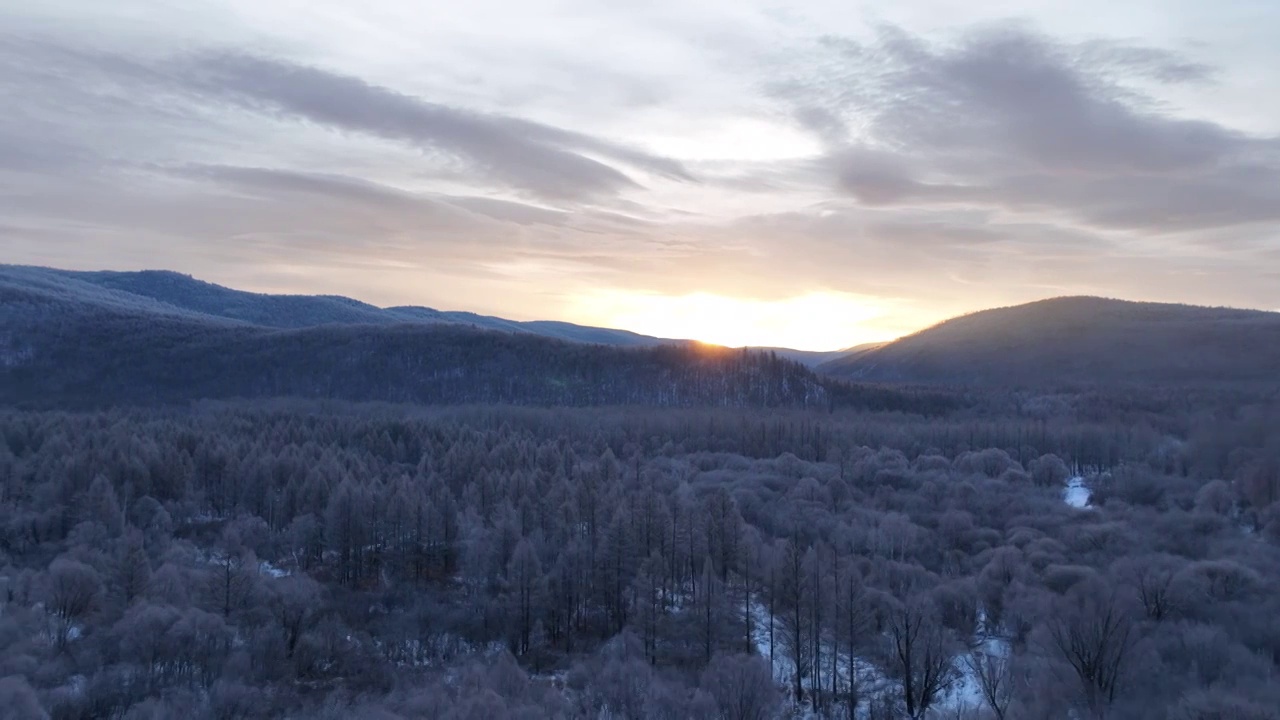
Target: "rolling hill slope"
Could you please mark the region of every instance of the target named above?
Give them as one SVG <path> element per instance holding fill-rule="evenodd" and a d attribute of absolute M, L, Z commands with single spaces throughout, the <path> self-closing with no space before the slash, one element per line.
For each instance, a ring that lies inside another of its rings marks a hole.
<path fill-rule="evenodd" d="M 1067 297 L 978 312 L 956 318 L 888 344 L 848 354 L 819 366 L 819 371 L 836 377 L 875 382 L 1037 386 L 1067 384 L 1202 384 L 1280 382 L 1280 313 L 1125 301 L 1088 297 Z"/>
<path fill-rule="evenodd" d="M 108 302 L 129 309 L 285 329 L 295 329 L 338 324 L 386 325 L 410 323 L 454 324 L 508 332 L 521 332 L 572 341 L 622 346 L 651 346 L 671 341 L 621 330 L 583 326 L 563 322 L 541 321 L 522 322 L 465 312 L 444 311 L 423 307 L 403 307 L 381 308 L 345 297 L 259 294 L 231 289 L 169 271 L 114 272 L 79 272 L 27 266 L 0 266 L 0 282 L 23 287 L 39 287 L 71 298 L 95 302 Z"/>
<path fill-rule="evenodd" d="M 389 325 L 409 323 L 450 324 L 505 332 L 526 333 L 573 342 L 628 347 L 641 347 L 690 342 L 682 339 L 665 339 L 619 329 L 586 326 L 560 321 L 516 321 L 461 311 L 445 311 L 419 306 L 402 306 L 383 308 L 342 296 L 271 295 L 234 290 L 175 272 L 154 270 L 133 272 L 99 271 L 72 271 L 30 266 L 0 265 L 0 284 L 26 288 L 37 288 L 75 300 L 104 303 L 123 309 L 282 329 L 297 329 L 327 325 Z M 758 348 L 812 367 L 841 355 L 843 351 L 814 352 L 777 348 Z"/>
<path fill-rule="evenodd" d="M 853 385 L 817 375 L 805 366 L 770 353 L 676 343 L 631 347 L 566 340 L 532 333 L 485 329 L 466 324 L 421 322 L 329 323 L 303 327 L 270 327 L 245 321 L 263 308 L 313 318 L 369 311 L 343 302 L 291 305 L 250 304 L 231 313 L 217 302 L 242 300 L 211 289 L 207 301 L 175 304 L 153 284 L 151 296 L 126 292 L 119 283 L 87 284 L 64 276 L 10 270 L 0 274 L 0 404 L 47 407 L 92 407 L 182 402 L 201 399 L 292 397 L 435 404 L 616 405 L 731 407 L 827 407 L 848 405 L 922 411 L 937 410 L 938 398 Z M 591 328 L 550 324 L 558 332 L 591 336 Z"/>

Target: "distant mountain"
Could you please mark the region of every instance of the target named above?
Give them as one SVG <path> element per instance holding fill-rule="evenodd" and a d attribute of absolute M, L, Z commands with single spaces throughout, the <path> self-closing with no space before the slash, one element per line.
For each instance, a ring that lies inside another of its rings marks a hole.
<path fill-rule="evenodd" d="M 1066 297 L 965 315 L 882 346 L 860 349 L 817 366 L 820 373 L 862 381 L 905 383 L 1042 386 L 1052 384 L 1209 384 L 1280 381 L 1280 313 L 1125 301 L 1088 297 Z"/>
<path fill-rule="evenodd" d="M 929 412 L 946 406 L 939 398 L 874 388 L 861 388 L 817 375 L 804 366 L 774 354 L 681 343 L 623 347 L 595 342 L 595 338 L 619 339 L 613 332 L 558 323 L 518 324 L 544 333 L 487 329 L 460 322 L 430 322 L 427 309 L 397 310 L 424 317 L 393 322 L 349 322 L 353 318 L 391 313 L 340 298 L 285 299 L 239 293 L 167 273 L 82 275 L 27 268 L 4 268 L 0 273 L 0 403 L 52 407 L 73 407 L 182 402 L 210 398 L 295 397 L 438 404 L 489 403 L 544 405 L 626 405 L 737 407 L 826 407 L 850 405 Z M 587 341 L 579 342 L 548 336 L 553 333 Z"/>
<path fill-rule="evenodd" d="M 572 341 L 621 346 L 651 346 L 671 341 L 621 330 L 582 326 L 561 322 L 543 321 L 521 322 L 463 312 L 442 311 L 424 307 L 394 307 L 385 309 L 345 297 L 332 296 L 271 295 L 234 290 L 170 271 L 113 272 L 109 271 L 81 272 L 22 266 L 0 266 L 0 280 L 27 286 L 37 286 L 78 298 L 88 298 L 150 312 L 235 322 L 273 328 L 294 329 L 337 324 L 362 324 L 385 325 L 409 323 L 455 324 L 508 332 L 521 332 Z"/>
<path fill-rule="evenodd" d="M 579 325 L 557 321 L 516 321 L 462 311 L 446 311 L 418 306 L 379 307 L 343 296 L 272 295 L 235 290 L 170 271 L 154 270 L 130 272 L 104 271 L 71 271 L 40 267 L 0 265 L 0 281 L 36 286 L 77 297 L 93 297 L 100 301 L 150 312 L 218 320 L 283 329 L 293 329 L 341 324 L 388 325 L 406 323 L 454 324 L 507 332 L 527 333 L 569 341 L 626 347 L 641 347 L 692 341 L 654 337 L 624 330 Z M 763 347 L 758 348 L 813 368 L 848 353 L 851 349 L 822 352 Z"/>
<path fill-rule="evenodd" d="M 798 362 L 808 367 L 815 368 L 827 362 L 846 356 L 860 348 L 869 346 L 858 346 L 856 347 L 830 351 L 807 351 L 776 347 L 764 347 L 754 348 L 762 351 L 776 353 L 778 356 Z"/>

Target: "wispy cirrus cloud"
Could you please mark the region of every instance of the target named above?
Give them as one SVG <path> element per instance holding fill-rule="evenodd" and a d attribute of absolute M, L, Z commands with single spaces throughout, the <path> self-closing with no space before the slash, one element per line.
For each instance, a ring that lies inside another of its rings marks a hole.
<path fill-rule="evenodd" d="M 423 152 L 424 173 L 440 163 L 477 181 L 547 200 L 573 202 L 606 198 L 641 186 L 634 173 L 691 183 L 694 175 L 679 162 L 617 142 L 520 118 L 454 107 L 372 84 L 353 76 L 281 59 L 234 50 L 207 50 L 171 57 L 143 59 L 105 52 L 0 36 L 0 54 L 12 71 L 13 96 L 63 94 L 75 104 L 133 105 L 139 120 L 156 120 L 164 105 L 153 98 L 168 98 L 209 111 L 224 105 L 267 116 L 312 124 L 345 133 L 358 133 L 406 144 Z M 17 143 L 2 143 L 0 152 L 16 165 L 30 153 Z M 69 82 L 72 75 L 80 76 L 80 85 Z M 52 81 L 56 88 L 39 87 Z"/>
<path fill-rule="evenodd" d="M 952 41 L 930 41 L 896 28 L 885 28 L 870 42 L 828 37 L 818 43 L 826 72 L 777 83 L 775 93 L 795 105 L 798 120 L 829 141 L 826 161 L 839 189 L 863 203 L 879 206 L 983 206 L 1101 228 L 1166 234 L 1280 220 L 1280 138 L 1252 136 L 1210 121 L 1179 116 L 1140 88 L 1143 83 L 1173 84 L 1203 82 L 1212 76 L 1212 68 L 1167 50 L 1103 42 L 1065 43 L 1014 24 L 975 29 Z"/>
<path fill-rule="evenodd" d="M 275 59 L 234 52 L 203 53 L 182 64 L 182 78 L 197 89 L 264 112 L 279 113 L 349 132 L 362 132 L 443 153 L 462 161 L 480 175 L 511 188 L 549 199 L 576 200 L 605 195 L 639 186 L 635 179 L 609 161 L 670 179 L 692 181 L 692 174 L 678 162 L 588 135 L 527 120 L 454 108 L 370 84 L 358 78 Z"/>

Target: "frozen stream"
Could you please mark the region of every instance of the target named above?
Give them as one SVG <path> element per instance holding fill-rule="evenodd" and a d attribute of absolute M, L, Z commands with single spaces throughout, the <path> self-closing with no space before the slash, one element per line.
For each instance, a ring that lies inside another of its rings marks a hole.
<path fill-rule="evenodd" d="M 1088 507 L 1091 495 L 1090 491 L 1086 485 L 1084 478 L 1076 476 L 1069 479 L 1063 491 L 1063 498 L 1064 502 L 1072 507 L 1080 509 L 1084 509 Z"/>
<path fill-rule="evenodd" d="M 981 711 L 985 704 L 979 681 L 961 655 L 954 659 L 956 675 L 954 682 L 942 692 L 929 714 L 929 718 L 951 718 Z M 774 644 L 770 644 L 768 611 L 760 602 L 753 602 L 751 606 L 755 650 L 767 663 L 773 651 L 773 675 L 780 688 L 786 692 L 791 687 L 794 665 L 780 637 L 781 629 L 775 624 Z M 859 720 L 870 717 L 872 701 L 899 697 L 898 685 L 868 658 L 855 658 L 853 672 L 857 678 L 863 697 L 857 712 Z M 977 651 L 986 655 L 1005 657 L 1011 652 L 1007 640 L 997 635 L 987 633 L 985 613 L 980 622 L 982 626 L 975 640 Z M 829 676 L 825 672 L 830 666 L 830 654 L 824 649 L 825 658 L 818 673 L 824 673 L 823 686 L 829 686 Z M 848 678 L 851 668 L 842 657 L 837 663 L 841 678 Z M 793 710 L 800 713 L 796 717 L 808 720 L 816 717 L 811 712 L 793 706 Z"/>

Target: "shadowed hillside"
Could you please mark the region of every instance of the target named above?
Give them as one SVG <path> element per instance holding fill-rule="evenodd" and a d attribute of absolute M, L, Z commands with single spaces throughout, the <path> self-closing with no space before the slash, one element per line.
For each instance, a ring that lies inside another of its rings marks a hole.
<path fill-rule="evenodd" d="M 419 306 L 378 307 L 342 296 L 277 295 L 238 291 L 174 272 L 157 270 L 130 272 L 101 271 L 81 272 L 39 267 L 0 265 L 0 284 L 16 288 L 37 289 L 68 300 L 115 307 L 124 310 L 199 318 L 224 323 L 245 324 L 282 329 L 296 329 L 330 325 L 390 325 L 407 323 L 463 326 L 504 332 L 525 333 L 574 342 L 629 347 L 644 347 L 691 342 L 687 340 L 659 338 L 619 329 L 585 326 L 559 321 L 516 321 L 464 311 L 445 311 Z M 813 367 L 840 356 L 848 351 L 812 352 L 781 348 L 755 348 Z"/>
<path fill-rule="evenodd" d="M 1280 360 L 1280 314 L 1257 311 L 1132 302 L 1088 297 L 1068 297 L 979 312 L 956 318 L 884 346 L 850 354 L 819 366 L 820 371 L 837 377 L 880 382 L 1047 385 L 1058 384 L 1205 384 L 1276 381 Z"/>
<path fill-rule="evenodd" d="M 408 323 L 454 324 L 510 332 L 521 332 L 572 341 L 622 346 L 651 346 L 668 341 L 622 330 L 590 327 L 551 321 L 520 322 L 466 312 L 442 311 L 424 307 L 394 307 L 385 309 L 345 297 L 261 294 L 234 290 L 170 271 L 112 272 L 80 272 L 21 266 L 0 266 L 0 282 L 19 287 L 34 287 L 75 300 L 110 304 L 125 309 L 204 318 L 283 329 L 340 324 L 390 325 Z"/>
<path fill-rule="evenodd" d="M 839 405 L 929 411 L 940 398 L 873 388 L 859 388 L 818 376 L 798 363 L 773 354 L 683 343 L 632 348 L 573 342 L 522 332 L 502 332 L 455 324 L 422 323 L 332 324 L 284 330 L 238 322 L 107 289 L 78 295 L 56 280 L 22 283 L 0 275 L 0 402 L 50 407 L 166 403 L 208 398 L 297 397 L 438 404 L 629 405 L 725 407 L 830 407 Z"/>

